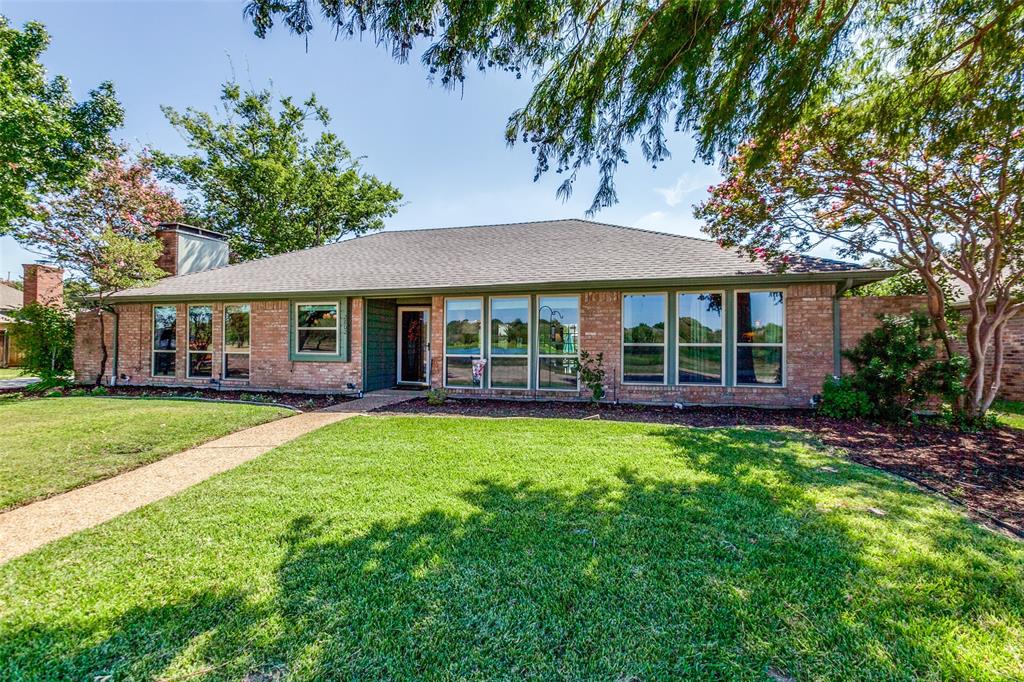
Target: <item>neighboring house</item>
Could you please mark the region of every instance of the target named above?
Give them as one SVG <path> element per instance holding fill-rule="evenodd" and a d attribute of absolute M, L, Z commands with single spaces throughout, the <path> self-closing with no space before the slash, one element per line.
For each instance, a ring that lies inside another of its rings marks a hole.
<path fill-rule="evenodd" d="M 0 282 L 0 368 L 21 366 L 22 354 L 11 337 L 10 326 L 14 321 L 11 313 L 33 302 L 37 302 L 47 305 L 63 306 L 63 269 L 37 264 L 25 264 L 23 268 L 23 291 Z"/>
<path fill-rule="evenodd" d="M 451 392 L 495 396 L 564 398 L 588 395 L 577 379 L 575 364 L 581 350 L 603 354 L 610 400 L 785 406 L 809 406 L 826 377 L 838 371 L 840 339 L 858 338 L 875 319 L 864 322 L 855 299 L 838 300 L 843 289 L 886 277 L 892 273 L 826 259 L 802 257 L 783 275 L 706 240 L 578 220 L 376 233 L 330 245 L 181 275 L 179 257 L 162 258 L 160 264 L 174 276 L 111 297 L 117 311 L 105 325 L 110 358 L 102 380 L 138 385 L 167 385 L 357 393 L 395 386 L 447 387 Z M 91 311 L 78 315 L 75 367 L 79 381 L 94 381 L 99 371 L 98 313 Z M 167 225 L 162 236 L 167 250 L 181 249 L 181 239 L 206 239 L 207 263 L 226 258 L 227 247 L 217 234 L 186 226 Z M 843 329 L 845 314 L 859 326 Z"/>
<path fill-rule="evenodd" d="M 10 314 L 21 307 L 23 302 L 23 292 L 0 281 L 0 368 L 12 367 L 20 365 L 20 356 L 16 348 L 12 348 L 9 332 L 9 325 L 14 321 Z"/>

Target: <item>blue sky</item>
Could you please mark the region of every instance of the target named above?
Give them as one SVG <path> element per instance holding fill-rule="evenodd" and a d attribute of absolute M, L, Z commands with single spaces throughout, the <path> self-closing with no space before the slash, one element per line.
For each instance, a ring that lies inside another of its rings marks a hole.
<path fill-rule="evenodd" d="M 0 0 L 0 12 L 18 26 L 32 19 L 44 23 L 53 39 L 43 61 L 52 74 L 66 74 L 79 98 L 102 80 L 112 80 L 126 111 L 125 126 L 114 135 L 135 146 L 144 145 L 171 152 L 184 151 L 183 141 L 165 120 L 159 105 L 214 110 L 222 83 L 233 76 L 244 86 L 267 87 L 299 99 L 314 91 L 333 115 L 332 128 L 356 154 L 366 156 L 365 169 L 395 184 L 405 195 L 405 205 L 388 222 L 389 230 L 585 216 L 596 185 L 593 173 L 582 176 L 572 199 L 564 203 L 554 195 L 560 176 L 551 175 L 533 183 L 533 159 L 526 146 L 507 147 L 503 137 L 507 116 L 527 99 L 532 84 L 501 73 L 474 74 L 460 94 L 429 83 L 419 62 L 401 65 L 369 41 L 336 41 L 325 29 L 311 35 L 307 51 L 303 40 L 277 28 L 266 41 L 256 38 L 242 16 L 243 0 L 221 0 L 202 2 Z M 692 143 L 682 133 L 672 142 L 673 159 L 653 169 L 636 154 L 617 176 L 620 204 L 599 213 L 595 220 L 700 236 L 690 208 L 719 177 L 715 169 L 693 161 Z M 0 277 L 20 274 L 22 263 L 37 259 L 6 237 L 0 241 Z"/>

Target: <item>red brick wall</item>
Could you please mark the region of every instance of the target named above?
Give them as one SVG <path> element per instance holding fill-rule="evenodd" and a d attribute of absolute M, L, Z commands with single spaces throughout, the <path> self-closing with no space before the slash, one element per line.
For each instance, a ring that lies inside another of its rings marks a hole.
<path fill-rule="evenodd" d="M 172 276 L 177 275 L 178 249 L 178 235 L 176 231 L 172 230 L 158 230 L 155 236 L 163 242 L 163 250 L 157 261 L 157 266 Z"/>
<path fill-rule="evenodd" d="M 251 326 L 250 377 L 248 381 L 224 380 L 221 386 L 235 388 L 345 392 L 362 389 L 362 299 L 351 299 L 349 339 L 350 353 L 347 362 L 291 361 L 289 357 L 289 301 L 258 301 L 251 303 Z M 153 377 L 151 364 L 152 304 L 126 304 L 117 306 L 119 321 L 119 342 L 118 365 L 119 382 L 134 385 L 178 385 L 211 386 L 210 379 L 191 379 L 187 377 L 187 304 L 180 302 L 177 306 L 177 349 L 174 377 Z M 75 374 L 78 382 L 93 382 L 99 365 L 98 318 L 93 313 L 79 313 L 76 323 Z M 223 355 L 223 303 L 213 303 L 213 377 L 221 376 Z M 112 363 L 113 346 L 112 341 L 113 315 L 106 316 L 109 359 L 104 381 L 108 381 Z"/>
<path fill-rule="evenodd" d="M 1002 373 L 1002 385 L 1001 396 L 1007 399 L 1019 401 L 1024 401 L 1024 313 L 1019 313 L 1007 323 L 1004 333 L 1004 365 Z"/>
<path fill-rule="evenodd" d="M 76 313 L 74 360 L 75 378 L 76 383 L 90 384 L 94 383 L 100 370 L 101 353 L 99 329 L 99 314 L 97 310 L 89 310 Z M 109 376 L 113 344 L 113 315 L 109 313 L 104 313 L 104 334 L 108 351 L 107 363 L 104 369 L 104 384 Z"/>
<path fill-rule="evenodd" d="M 917 309 L 927 313 L 927 298 L 923 296 L 861 297 L 853 296 L 840 299 L 842 349 L 848 349 L 854 347 L 864 335 L 877 327 L 879 323 L 878 316 L 883 314 L 890 315 L 905 315 Z M 851 372 L 852 367 L 848 360 L 843 359 L 843 373 Z"/>
<path fill-rule="evenodd" d="M 1024 401 L 1024 314 L 1019 313 L 1007 323 L 1004 329 L 1004 362 L 1001 380 L 1002 384 L 999 396 L 1006 400 Z M 986 369 L 991 373 L 994 363 L 994 356 L 990 347 L 986 360 Z M 957 344 L 959 353 L 967 354 L 966 344 L 961 341 Z"/>
<path fill-rule="evenodd" d="M 63 307 L 63 269 L 35 264 L 24 264 L 23 269 L 23 302 L 26 306 L 31 303 L 38 303 L 46 306 Z"/>
<path fill-rule="evenodd" d="M 616 291 L 590 291 L 581 293 L 581 348 L 593 353 L 604 352 L 609 398 L 630 401 L 782 406 L 804 406 L 820 391 L 823 380 L 833 372 L 832 308 L 831 285 L 797 285 L 786 289 L 786 387 L 623 386 L 620 380 L 621 348 L 621 293 Z M 363 300 L 351 299 L 350 360 L 346 362 L 291 362 L 288 353 L 288 301 L 261 301 L 252 303 L 252 350 L 250 358 L 251 379 L 247 382 L 224 381 L 224 385 L 287 390 L 346 391 L 349 383 L 362 387 L 362 344 Z M 178 353 L 175 377 L 151 377 L 151 305 L 145 304 L 119 305 L 119 374 L 129 376 L 127 383 L 143 385 L 209 385 L 209 380 L 186 378 L 187 305 L 181 302 L 178 307 Z M 878 313 L 900 314 L 925 306 L 923 297 L 853 297 L 841 299 L 842 347 L 851 347 L 868 331 L 876 326 Z M 99 363 L 98 320 L 95 311 L 77 315 L 75 362 L 77 381 L 93 382 Z M 1003 396 L 1024 400 L 1024 316 L 1018 316 L 1007 330 Z M 432 347 L 431 384 L 437 388 L 443 383 L 444 296 L 432 297 L 431 343 Z M 578 394 L 562 392 L 464 389 L 450 389 L 452 393 L 539 397 L 572 398 Z M 214 303 L 214 377 L 221 374 L 223 303 Z M 106 322 L 109 358 L 106 374 L 108 379 L 113 353 L 113 318 L 108 314 Z M 666 352 L 674 352 L 670 342 Z"/>

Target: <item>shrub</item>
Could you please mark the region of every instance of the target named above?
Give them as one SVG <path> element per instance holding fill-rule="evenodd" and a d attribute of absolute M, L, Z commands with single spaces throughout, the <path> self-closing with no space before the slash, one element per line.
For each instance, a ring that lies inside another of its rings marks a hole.
<path fill-rule="evenodd" d="M 77 388 L 70 391 L 68 395 L 75 397 L 82 397 L 88 395 L 88 391 L 83 388 Z"/>
<path fill-rule="evenodd" d="M 91 389 L 90 394 L 93 396 L 104 396 L 109 394 L 108 390 L 103 386 L 96 386 Z"/>
<path fill-rule="evenodd" d="M 855 386 L 852 377 L 829 377 L 823 387 L 822 401 L 819 410 L 823 415 L 839 419 L 851 419 L 869 417 L 872 413 L 872 404 L 869 396 Z"/>
<path fill-rule="evenodd" d="M 11 314 L 15 320 L 11 327 L 11 338 L 23 352 L 23 370 L 28 374 L 38 376 L 44 381 L 55 379 L 66 375 L 73 370 L 74 317 L 64 309 L 52 308 L 34 302 Z"/>
<path fill-rule="evenodd" d="M 887 421 L 905 421 L 930 400 L 939 397 L 951 401 L 963 393 L 967 367 L 966 359 L 959 355 L 947 360 L 938 359 L 932 323 L 927 315 L 917 312 L 907 316 L 880 316 L 880 325 L 862 338 L 855 347 L 842 353 L 854 365 L 854 373 L 838 386 L 830 389 L 827 382 L 824 390 L 834 393 L 830 409 L 858 411 L 862 405 L 860 398 L 849 396 L 855 392 L 865 395 L 870 412 L 865 415 Z M 844 403 L 841 408 L 837 403 L 841 392 Z"/>
<path fill-rule="evenodd" d="M 448 392 L 443 388 L 436 388 L 428 392 L 427 399 L 428 405 L 435 406 L 439 406 L 444 404 L 448 398 Z"/>
<path fill-rule="evenodd" d="M 23 389 L 26 393 L 44 395 L 55 390 L 59 392 L 71 387 L 70 382 L 66 379 L 59 377 L 45 378 L 37 382 L 30 384 Z"/>
<path fill-rule="evenodd" d="M 260 403 L 273 403 L 277 400 L 275 396 L 261 393 L 241 393 L 239 397 L 241 401 Z M 202 397 L 201 393 L 197 392 L 193 397 Z"/>
<path fill-rule="evenodd" d="M 58 389 L 54 389 L 45 393 L 44 396 L 48 398 L 61 397 L 63 396 L 63 392 Z"/>
<path fill-rule="evenodd" d="M 577 363 L 577 368 L 580 382 L 591 391 L 591 403 L 598 404 L 605 396 L 604 380 L 606 373 L 603 367 L 603 352 L 599 352 L 595 356 L 591 356 L 587 351 L 581 349 Z"/>

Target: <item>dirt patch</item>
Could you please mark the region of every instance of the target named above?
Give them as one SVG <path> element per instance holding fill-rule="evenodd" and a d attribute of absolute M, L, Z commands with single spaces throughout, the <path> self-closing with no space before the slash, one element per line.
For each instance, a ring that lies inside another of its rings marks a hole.
<path fill-rule="evenodd" d="M 205 389 L 199 388 L 163 388 L 126 386 L 106 387 L 106 395 L 120 397 L 173 398 L 186 398 L 222 401 L 239 401 L 285 405 L 303 411 L 314 411 L 353 400 L 356 397 L 337 394 L 311 394 L 263 391 Z M 0 390 L 0 394 L 19 393 L 24 389 Z M 33 394 L 24 393 L 25 398 L 41 397 Z M 64 395 L 71 395 L 71 390 L 64 391 Z"/>
<path fill-rule="evenodd" d="M 789 427 L 805 431 L 828 446 L 842 450 L 849 459 L 905 477 L 961 503 L 970 510 L 1024 537 L 1024 431 L 1002 428 L 976 433 L 961 433 L 939 424 L 928 423 L 912 427 L 882 425 L 861 421 L 843 421 L 825 418 L 810 410 L 773 410 L 746 408 L 723 408 L 614 405 L 596 407 L 581 403 L 457 399 L 440 406 L 429 406 L 423 398 L 384 408 L 380 412 L 491 417 L 526 417 L 633 421 L 697 427 L 753 426 L 774 428 Z"/>

